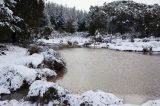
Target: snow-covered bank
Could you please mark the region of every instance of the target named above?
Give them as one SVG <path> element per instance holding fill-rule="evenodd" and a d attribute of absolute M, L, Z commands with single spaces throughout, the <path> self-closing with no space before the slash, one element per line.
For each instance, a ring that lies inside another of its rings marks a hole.
<path fill-rule="evenodd" d="M 49 64 L 48 60 L 53 62 L 53 65 L 55 61 L 56 62 L 62 63 L 62 60 L 59 58 L 55 56 L 55 51 L 48 49 L 45 51 L 39 53 L 35 53 L 31 55 L 29 55 L 29 53 L 27 50 L 27 49 L 16 46 L 11 45 L 7 45 L 5 50 L 0 49 L 4 52 L 4 55 L 1 55 L 0 58 L 0 95 L 3 94 L 9 94 L 12 92 L 10 91 L 15 91 L 25 84 L 27 83 L 28 85 L 32 84 L 35 80 L 40 79 L 46 79 L 47 77 L 56 76 L 56 72 L 44 63 L 46 60 Z"/>
<path fill-rule="evenodd" d="M 123 104 L 123 103 L 122 99 L 120 99 L 114 95 L 110 93 L 106 93 L 101 91 L 89 91 L 85 92 L 82 94 L 73 94 L 71 93 L 67 90 L 52 82 L 48 82 L 45 80 L 37 80 L 31 84 L 27 97 L 30 98 L 31 101 L 27 101 L 21 100 L 19 101 L 15 100 L 7 101 L 9 100 L 4 101 L 0 101 L 0 105 L 3 106 L 35 106 L 39 104 L 46 106 L 54 106 L 52 105 L 61 106 L 137 106 L 139 105 Z M 150 101 L 138 106 L 160 106 L 160 100 L 152 100 L 154 101 Z M 32 102 L 35 100 L 37 102 Z"/>
<path fill-rule="evenodd" d="M 39 44 L 41 41 L 41 43 L 49 45 L 59 45 L 60 48 L 61 46 L 68 47 L 82 47 L 99 48 L 106 48 L 114 50 L 125 51 L 139 52 L 143 52 L 145 49 L 148 53 L 151 49 L 152 52 L 160 52 L 160 39 L 158 38 L 145 38 L 141 39 L 136 37 L 132 43 L 130 38 L 122 39 L 122 37 L 117 37 L 113 35 L 112 35 L 113 37 L 111 39 L 110 35 L 103 35 L 105 36 L 98 35 L 94 37 L 86 37 L 87 34 L 85 32 L 83 36 L 83 33 L 74 33 L 76 34 L 71 34 L 67 35 L 66 33 L 65 37 L 62 33 L 61 37 L 59 33 L 58 36 L 50 37 L 50 39 L 46 40 L 47 39 L 42 39 L 38 40 Z M 100 42 L 99 40 L 100 38 Z"/>

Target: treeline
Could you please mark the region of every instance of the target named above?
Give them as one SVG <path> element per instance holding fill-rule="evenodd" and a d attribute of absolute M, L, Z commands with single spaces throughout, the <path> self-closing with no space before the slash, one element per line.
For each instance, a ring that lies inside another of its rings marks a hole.
<path fill-rule="evenodd" d="M 137 3 L 132 1 L 116 1 L 106 4 L 105 2 L 103 6 L 91 6 L 89 12 L 87 13 L 84 11 L 77 10 L 74 8 L 70 8 L 59 5 L 52 3 L 46 3 L 42 0 L 0 0 L 0 42 L 13 42 L 27 44 L 25 43 L 30 42 L 36 38 L 40 38 L 42 35 L 46 37 L 51 34 L 52 30 L 57 30 L 61 32 L 68 32 L 72 33 L 78 31 L 88 31 L 91 35 L 95 35 L 95 32 L 99 31 L 99 32 L 107 34 L 111 34 L 122 33 L 120 34 L 131 33 L 137 35 L 140 37 L 146 37 L 153 36 L 160 37 L 160 6 L 157 4 L 153 5 L 149 5 Z"/>
<path fill-rule="evenodd" d="M 115 1 L 108 4 L 104 3 L 104 5 L 103 6 L 99 6 L 91 7 L 89 12 L 88 15 L 88 20 L 89 28 L 88 28 L 91 35 L 94 35 L 96 30 L 98 30 L 101 32 L 112 34 L 119 33 L 123 34 L 126 33 L 138 33 L 135 35 L 139 35 L 139 37 L 146 37 L 153 36 L 160 37 L 160 7 L 158 4 L 152 5 L 148 5 L 137 3 L 132 1 L 128 1 L 122 0 L 124 1 Z"/>
<path fill-rule="evenodd" d="M 76 10 L 75 8 L 70 8 L 59 5 L 52 3 L 45 3 L 44 0 L 1 0 L 0 3 L 0 34 L 1 34 L 0 38 L 0 42 L 5 42 L 22 43 L 24 44 L 29 43 L 35 39 L 42 37 L 46 37 L 51 34 L 52 30 L 57 30 L 61 32 L 68 32 L 72 33 L 78 31 L 85 31 L 87 30 L 86 25 L 86 19 L 87 13 L 83 11 Z"/>
<path fill-rule="evenodd" d="M 50 3 L 46 3 L 45 8 L 45 13 L 46 13 L 51 24 L 52 26 L 53 24 L 54 29 L 61 31 L 64 31 L 72 33 L 78 31 L 85 31 L 87 30 L 86 25 L 86 19 L 87 13 L 84 11 L 76 10 L 75 8 L 71 8 L 65 7 L 64 6 L 49 2 Z"/>

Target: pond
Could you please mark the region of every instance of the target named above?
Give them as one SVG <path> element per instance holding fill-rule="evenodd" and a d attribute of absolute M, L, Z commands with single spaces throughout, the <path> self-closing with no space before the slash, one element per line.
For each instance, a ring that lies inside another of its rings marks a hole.
<path fill-rule="evenodd" d="M 133 104 L 141 104 L 147 101 L 147 100 L 156 99 L 160 99 L 160 57 L 158 56 L 144 55 L 135 53 L 125 52 L 121 52 L 103 49 L 95 49 L 79 48 L 76 48 L 72 49 L 67 49 L 59 50 L 60 55 L 62 56 L 67 64 L 67 72 L 56 80 L 57 83 L 66 88 L 70 90 L 74 93 L 82 93 L 89 90 L 101 90 L 106 92 L 115 94 L 118 97 L 124 99 L 125 104 L 126 103 Z"/>

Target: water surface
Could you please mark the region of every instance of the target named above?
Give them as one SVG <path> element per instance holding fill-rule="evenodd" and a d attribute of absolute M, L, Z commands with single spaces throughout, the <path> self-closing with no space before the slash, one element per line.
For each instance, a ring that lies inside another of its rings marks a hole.
<path fill-rule="evenodd" d="M 147 100 L 156 99 L 160 99 L 160 57 L 158 56 L 143 55 L 141 54 L 125 52 L 121 52 L 103 49 L 94 49 L 80 48 L 77 48 L 73 49 L 69 49 L 59 50 L 60 54 L 64 59 L 67 64 L 67 71 L 63 76 L 58 78 L 56 82 L 66 88 L 74 92 L 75 93 L 82 93 L 89 90 L 102 90 L 106 92 L 112 93 L 119 97 L 124 99 L 125 103 L 136 104 L 141 104 L 147 101 Z"/>

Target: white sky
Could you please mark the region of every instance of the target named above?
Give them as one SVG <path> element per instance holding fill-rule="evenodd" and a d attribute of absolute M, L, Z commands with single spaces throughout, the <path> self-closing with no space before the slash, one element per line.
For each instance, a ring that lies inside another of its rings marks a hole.
<path fill-rule="evenodd" d="M 76 7 L 76 9 L 84 10 L 88 11 L 90 6 L 93 5 L 93 6 L 98 5 L 103 5 L 104 2 L 108 2 L 106 3 L 111 2 L 115 0 L 48 0 L 46 1 L 51 1 L 55 3 L 64 5 L 65 6 L 72 7 Z M 157 3 L 160 4 L 160 0 L 134 0 L 132 1 L 143 3 L 149 4 L 153 4 Z"/>

